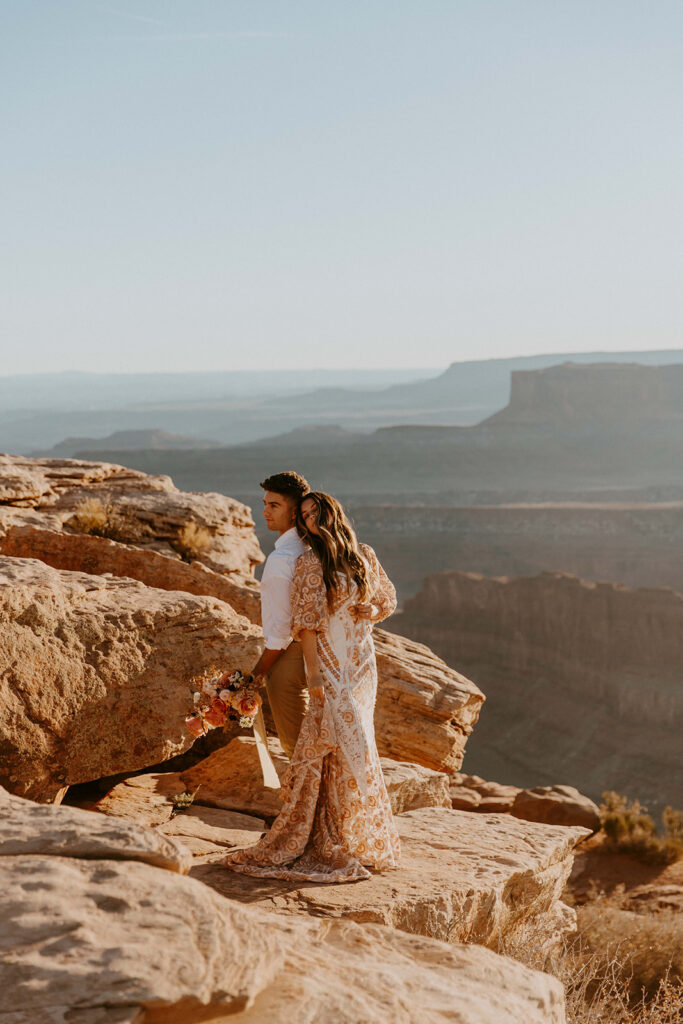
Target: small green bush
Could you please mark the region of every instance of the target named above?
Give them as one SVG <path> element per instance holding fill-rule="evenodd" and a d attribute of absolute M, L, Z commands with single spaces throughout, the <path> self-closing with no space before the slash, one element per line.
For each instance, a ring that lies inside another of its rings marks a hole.
<path fill-rule="evenodd" d="M 656 825 L 644 806 L 613 791 L 605 791 L 600 809 L 602 829 L 606 837 L 607 850 L 630 854 L 647 863 L 656 864 L 672 864 L 683 856 L 683 813 L 667 806 L 662 814 L 662 833 L 658 834 Z"/>

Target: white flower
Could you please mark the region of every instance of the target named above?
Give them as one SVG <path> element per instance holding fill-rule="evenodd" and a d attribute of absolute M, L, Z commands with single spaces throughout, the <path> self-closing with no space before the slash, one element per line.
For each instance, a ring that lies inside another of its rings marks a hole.
<path fill-rule="evenodd" d="M 239 721 L 240 727 L 244 728 L 248 728 L 253 726 L 253 718 L 246 716 L 242 716 Z"/>
<path fill-rule="evenodd" d="M 218 695 L 221 700 L 229 704 L 232 696 L 232 691 L 225 689 L 221 689 Z"/>
<path fill-rule="evenodd" d="M 206 694 L 211 696 L 215 695 L 215 687 L 211 680 L 205 680 L 202 684 L 202 692 Z"/>
<path fill-rule="evenodd" d="M 195 705 L 197 705 L 201 699 L 201 695 L 199 691 L 195 691 L 193 695 L 193 701 Z"/>

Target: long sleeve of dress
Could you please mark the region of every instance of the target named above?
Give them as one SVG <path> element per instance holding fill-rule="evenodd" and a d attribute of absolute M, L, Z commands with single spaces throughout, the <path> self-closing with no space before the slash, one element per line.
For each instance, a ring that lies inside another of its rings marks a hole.
<path fill-rule="evenodd" d="M 370 567 L 374 584 L 370 601 L 377 609 L 377 613 L 372 615 L 372 622 L 379 622 L 392 615 L 397 606 L 396 591 L 380 563 L 374 550 L 368 545 L 362 544 L 361 550 Z"/>
<path fill-rule="evenodd" d="M 326 628 L 329 618 L 324 581 L 320 562 L 313 552 L 307 551 L 298 558 L 293 576 L 291 592 L 291 633 L 294 640 L 300 640 L 302 630 L 320 631 Z"/>

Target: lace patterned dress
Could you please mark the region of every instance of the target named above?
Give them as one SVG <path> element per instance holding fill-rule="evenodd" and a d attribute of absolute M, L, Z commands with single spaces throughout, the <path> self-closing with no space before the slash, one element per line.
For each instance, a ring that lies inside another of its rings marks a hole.
<path fill-rule="evenodd" d="M 317 652 L 324 684 L 324 702 L 311 701 L 282 784 L 283 808 L 269 831 L 255 845 L 230 852 L 221 863 L 234 870 L 256 876 L 317 882 L 340 883 L 370 878 L 368 867 L 378 871 L 398 866 L 400 846 L 376 748 L 373 719 L 377 685 L 377 672 L 371 620 L 355 621 L 348 609 L 360 600 L 355 582 L 338 595 L 333 611 L 328 612 L 321 563 L 310 549 L 298 558 L 292 585 L 292 636 L 297 640 L 304 629 L 317 631 Z M 380 621 L 392 613 L 396 606 L 395 590 L 369 545 L 359 547 L 368 566 L 372 605 L 377 609 L 372 621 Z"/>

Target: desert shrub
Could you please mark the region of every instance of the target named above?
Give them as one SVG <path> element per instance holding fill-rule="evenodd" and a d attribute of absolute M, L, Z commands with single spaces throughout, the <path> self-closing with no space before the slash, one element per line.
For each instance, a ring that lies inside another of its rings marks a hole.
<path fill-rule="evenodd" d="M 188 561 L 198 558 L 212 547 L 213 539 L 211 532 L 205 527 L 198 524 L 193 520 L 189 520 L 180 529 L 173 545 L 183 558 Z"/>
<path fill-rule="evenodd" d="M 679 1024 L 683 1016 L 683 986 L 681 980 L 683 953 L 680 927 L 674 915 L 649 917 L 619 910 L 604 898 L 579 911 L 577 932 L 565 938 L 549 953 L 539 949 L 535 928 L 530 924 L 513 938 L 500 941 L 499 952 L 518 960 L 527 966 L 556 976 L 565 987 L 567 1024 Z"/>
<path fill-rule="evenodd" d="M 110 501 L 103 503 L 99 498 L 85 498 L 75 509 L 68 523 L 77 531 L 126 543 L 134 543 L 142 539 L 145 533 L 144 529 L 137 519 L 125 508 L 115 506 Z"/>
<path fill-rule="evenodd" d="M 606 838 L 606 848 L 615 852 L 628 853 L 648 863 L 657 864 L 672 864 L 683 855 L 683 813 L 667 806 L 662 815 L 662 833 L 658 834 L 656 825 L 644 806 L 613 791 L 606 791 L 601 806 L 601 825 Z"/>
<path fill-rule="evenodd" d="M 653 998 L 663 981 L 667 979 L 680 983 L 683 978 L 683 929 L 679 917 L 675 913 L 641 914 L 618 907 L 607 897 L 602 897 L 578 909 L 578 933 L 585 948 L 595 955 L 618 961 L 622 964 L 622 978 L 630 999 Z"/>

